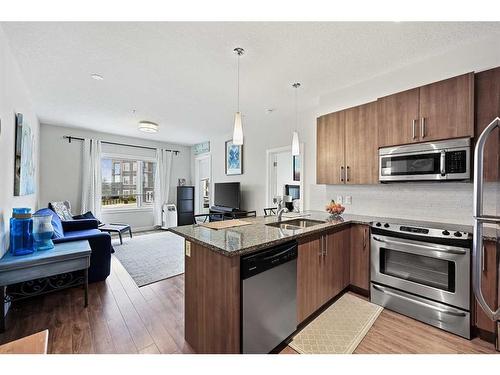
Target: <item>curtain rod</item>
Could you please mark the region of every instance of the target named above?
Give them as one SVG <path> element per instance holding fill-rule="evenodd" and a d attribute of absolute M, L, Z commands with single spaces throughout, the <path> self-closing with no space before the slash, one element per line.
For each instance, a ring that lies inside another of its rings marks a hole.
<path fill-rule="evenodd" d="M 101 141 L 102 143 L 121 146 L 132 147 L 145 149 L 156 150 L 156 148 L 154 147 L 145 146 L 129 144 L 115 142 L 107 141 Z M 71 143 L 72 140 L 84 141 L 86 139 L 85 138 L 70 136 L 64 135 L 66 136 L 63 136 L 64 139 L 68 139 L 68 143 Z M 181 151 L 175 150 L 166 149 L 167 152 L 173 152 L 176 156 Z"/>

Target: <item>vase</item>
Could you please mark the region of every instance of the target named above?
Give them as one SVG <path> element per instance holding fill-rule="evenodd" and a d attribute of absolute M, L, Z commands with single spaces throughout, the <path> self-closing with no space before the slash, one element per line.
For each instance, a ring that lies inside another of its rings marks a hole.
<path fill-rule="evenodd" d="M 33 222 L 32 216 L 30 208 L 13 208 L 12 216 L 10 220 L 10 251 L 12 255 L 17 256 L 32 254 L 34 251 L 32 232 Z"/>
<path fill-rule="evenodd" d="M 54 231 L 51 221 L 53 216 L 50 214 L 35 214 L 33 217 L 33 232 L 34 244 L 37 251 L 49 250 L 54 248 L 54 243 L 52 242 L 52 238 Z"/>

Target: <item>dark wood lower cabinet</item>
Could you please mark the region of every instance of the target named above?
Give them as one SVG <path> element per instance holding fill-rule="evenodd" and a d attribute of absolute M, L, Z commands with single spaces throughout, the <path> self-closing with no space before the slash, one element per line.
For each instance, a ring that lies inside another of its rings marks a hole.
<path fill-rule="evenodd" d="M 370 266 L 370 235 L 369 226 L 356 224 L 351 226 L 350 235 L 351 233 L 350 252 L 350 286 L 361 289 L 367 293 L 369 293 L 370 273 L 369 274 Z"/>
<path fill-rule="evenodd" d="M 211 354 L 226 353 L 240 353 L 240 256 L 228 257 L 220 254 L 200 245 L 190 243 L 190 255 L 185 255 L 185 339 L 197 353 L 207 353 Z"/>
<path fill-rule="evenodd" d="M 326 235 L 325 246 L 325 254 L 324 258 L 326 271 L 324 274 L 325 278 L 325 290 L 324 303 L 325 303 L 336 296 L 345 288 L 349 285 L 350 236 L 350 227 L 329 233 Z"/>
<path fill-rule="evenodd" d="M 497 253 L 497 244 L 492 241 L 484 241 L 484 264 L 482 278 L 482 291 L 486 301 L 493 309 L 498 308 L 499 298 L 499 256 Z M 495 334 L 496 330 L 495 323 L 488 318 L 479 305 L 475 299 L 475 326 L 478 328 L 480 337 L 492 342 L 495 338 Z"/>
<path fill-rule="evenodd" d="M 299 240 L 297 276 L 297 322 L 300 324 L 330 300 L 336 296 L 345 288 L 349 285 L 349 279 L 350 227 L 348 226 L 337 230 Z"/>
<path fill-rule="evenodd" d="M 302 322 L 319 308 L 323 303 L 323 289 L 321 276 L 324 271 L 324 264 L 322 254 L 322 248 L 321 243 L 323 235 L 315 235 L 315 236 L 299 239 L 297 269 L 297 320 L 298 324 Z"/>

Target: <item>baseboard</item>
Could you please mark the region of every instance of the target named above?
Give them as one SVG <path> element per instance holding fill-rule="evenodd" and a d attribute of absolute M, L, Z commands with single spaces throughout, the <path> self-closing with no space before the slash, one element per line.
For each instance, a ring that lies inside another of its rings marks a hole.
<path fill-rule="evenodd" d="M 473 327 L 473 337 L 479 337 L 481 340 L 486 341 L 490 343 L 495 344 L 496 338 L 496 334 L 493 332 L 488 331 L 481 329 L 477 327 Z"/>
<path fill-rule="evenodd" d="M 157 229 L 157 227 L 155 226 L 148 226 L 144 227 L 134 227 L 132 228 L 132 232 L 135 233 L 147 231 L 151 231 Z"/>
<path fill-rule="evenodd" d="M 370 297 L 370 291 L 353 285 L 349 285 L 347 289 L 355 293 L 368 298 Z"/>

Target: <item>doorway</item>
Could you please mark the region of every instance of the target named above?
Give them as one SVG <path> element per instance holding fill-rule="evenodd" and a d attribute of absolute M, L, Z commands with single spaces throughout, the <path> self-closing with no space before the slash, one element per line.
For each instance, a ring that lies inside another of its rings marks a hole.
<path fill-rule="evenodd" d="M 291 195 L 294 200 L 299 200 L 294 204 L 300 211 L 304 211 L 304 186 L 303 182 L 304 178 L 304 153 L 303 151 L 304 147 L 302 143 L 300 146 L 301 151 L 299 156 L 294 157 L 291 152 L 291 146 L 276 148 L 267 150 L 266 155 L 267 182 L 266 185 L 266 207 L 276 207 L 274 200 L 275 196 Z"/>
<path fill-rule="evenodd" d="M 211 200 L 211 154 L 208 153 L 195 158 L 195 214 L 199 214 L 208 213 L 210 208 Z"/>

